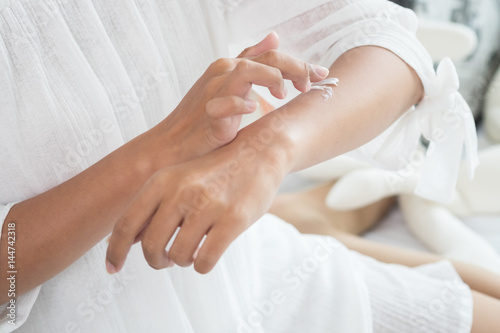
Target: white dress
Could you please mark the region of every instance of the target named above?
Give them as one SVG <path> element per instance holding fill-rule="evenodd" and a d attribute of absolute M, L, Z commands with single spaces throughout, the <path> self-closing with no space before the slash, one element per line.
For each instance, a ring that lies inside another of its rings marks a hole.
<path fill-rule="evenodd" d="M 343 52 L 360 45 L 377 45 L 392 50 L 416 70 L 424 83 L 426 98 L 416 110 L 411 110 L 378 138 L 357 151 L 365 158 L 388 167 L 399 168 L 393 162 L 396 156 L 410 156 L 422 133 L 432 140 L 432 129 L 439 128 L 450 136 L 444 147 L 435 139 L 436 150 L 447 154 L 434 154 L 426 159 L 429 168 L 436 163 L 452 173 L 448 180 L 422 178 L 423 195 L 433 184 L 441 187 L 426 193 L 441 193 L 435 199 L 448 197 L 464 142 L 470 169 L 474 167 L 474 128 L 467 116 L 468 108 L 456 93 L 453 67 L 445 63 L 439 76 L 434 72 L 430 58 L 415 40 L 416 18 L 412 13 L 381 0 L 308 1 L 262 0 L 235 1 L 223 0 L 1 0 L 0 5 L 0 219 L 3 223 L 13 204 L 44 192 L 84 170 L 118 147 L 159 122 L 172 110 L 210 62 L 224 54 L 228 43 L 274 30 L 281 34 L 283 48 L 306 60 L 328 66 Z M 151 269 L 144 260 L 140 247 L 135 245 L 121 273 L 111 276 L 106 273 L 104 265 L 106 241 L 101 241 L 72 265 L 42 285 L 17 298 L 17 319 L 15 327 L 8 322 L 6 303 L 1 307 L 0 332 L 140 332 L 350 332 L 469 332 L 472 320 L 472 302 L 470 292 L 447 262 L 411 269 L 395 265 L 385 265 L 348 250 L 333 238 L 300 234 L 291 226 L 271 215 L 265 215 L 234 242 L 213 271 L 207 275 L 199 275 L 191 268 L 174 268 L 158 271 Z M 457 115 L 464 121 L 451 129 L 443 118 L 445 111 Z"/>

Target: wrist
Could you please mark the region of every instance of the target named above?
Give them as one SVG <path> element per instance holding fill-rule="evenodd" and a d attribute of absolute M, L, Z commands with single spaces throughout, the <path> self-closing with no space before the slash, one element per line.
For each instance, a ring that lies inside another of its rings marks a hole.
<path fill-rule="evenodd" d="M 252 124 L 240 130 L 235 140 L 229 145 L 238 150 L 238 158 L 244 160 L 251 160 L 252 156 L 260 165 L 269 169 L 280 181 L 294 168 L 295 158 L 295 149 L 296 145 L 292 137 L 287 129 L 287 123 L 290 116 L 283 110 L 277 110 L 260 119 Z"/>
<path fill-rule="evenodd" d="M 148 178 L 160 169 L 183 162 L 179 147 L 175 139 L 175 132 L 165 130 L 160 124 L 156 126 L 135 138 L 125 145 L 127 149 L 126 155 L 130 157 L 124 159 L 132 164 L 134 172 L 139 176 Z"/>

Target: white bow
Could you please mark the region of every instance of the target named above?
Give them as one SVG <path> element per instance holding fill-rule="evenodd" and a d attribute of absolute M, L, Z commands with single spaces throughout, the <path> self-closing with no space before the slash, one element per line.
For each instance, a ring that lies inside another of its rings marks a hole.
<path fill-rule="evenodd" d="M 432 91 L 427 91 L 427 95 L 417 107 L 419 111 L 419 119 L 422 133 L 430 142 L 421 171 L 421 179 L 415 191 L 418 196 L 443 203 L 448 203 L 452 200 L 460 166 L 463 156 L 468 175 L 472 180 L 475 169 L 479 163 L 477 153 L 477 139 L 475 125 L 472 113 L 467 103 L 458 91 L 459 81 L 455 67 L 449 58 L 445 58 L 440 63 L 437 69 L 435 82 Z"/>

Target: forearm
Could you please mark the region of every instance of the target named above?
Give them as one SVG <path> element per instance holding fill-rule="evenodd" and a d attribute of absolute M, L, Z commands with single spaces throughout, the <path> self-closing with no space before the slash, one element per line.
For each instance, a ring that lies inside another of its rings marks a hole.
<path fill-rule="evenodd" d="M 1 265 L 2 273 L 1 291 L 6 290 L 7 254 L 7 224 L 14 221 L 16 225 L 16 267 L 18 272 L 17 283 L 17 292 L 21 294 L 44 282 L 71 264 L 109 233 L 116 219 L 137 192 L 154 171 L 162 166 L 179 162 L 174 151 L 169 151 L 164 147 L 173 145 L 166 142 L 162 143 L 162 139 L 169 140 L 164 134 L 151 132 L 138 137 L 107 156 L 80 174 L 48 191 L 13 206 L 5 221 L 2 232 L 1 253 Z M 5 303 L 7 292 L 1 292 L 0 303 Z M 156 135 L 157 141 L 146 140 L 146 135 Z M 161 155 L 166 157 L 161 161 Z"/>
<path fill-rule="evenodd" d="M 347 52 L 330 67 L 330 76 L 340 78 L 339 86 L 333 88 L 334 96 L 324 102 L 321 91 L 312 91 L 302 94 L 283 107 L 269 114 L 252 125 L 255 133 L 266 128 L 272 129 L 277 120 L 284 122 L 284 131 L 274 130 L 277 142 L 282 141 L 289 152 L 289 159 L 286 163 L 289 172 L 297 171 L 354 149 L 371 140 L 393 123 L 402 114 L 423 97 L 423 87 L 416 73 L 404 62 L 390 51 L 379 47 L 365 46 Z"/>

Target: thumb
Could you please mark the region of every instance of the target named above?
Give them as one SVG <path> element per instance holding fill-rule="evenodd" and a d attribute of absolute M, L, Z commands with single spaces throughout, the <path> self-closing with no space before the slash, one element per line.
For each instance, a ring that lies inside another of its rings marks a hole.
<path fill-rule="evenodd" d="M 276 32 L 272 32 L 267 35 L 264 39 L 255 45 L 247 48 L 239 54 L 238 58 L 251 57 L 259 55 L 265 52 L 273 49 L 277 49 L 279 46 L 279 37 Z"/>

